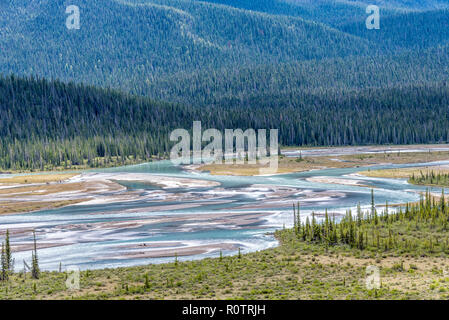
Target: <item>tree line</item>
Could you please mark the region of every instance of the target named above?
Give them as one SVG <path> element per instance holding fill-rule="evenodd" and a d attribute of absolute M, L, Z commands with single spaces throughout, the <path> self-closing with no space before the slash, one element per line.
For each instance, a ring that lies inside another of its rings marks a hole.
<path fill-rule="evenodd" d="M 422 85 L 405 85 L 387 89 L 329 91 L 318 94 L 304 94 L 299 96 L 259 97 L 248 100 L 249 112 L 247 106 L 233 105 L 231 101 L 219 108 L 209 108 L 161 102 L 112 90 L 34 78 L 23 78 L 8 76 L 0 79 L 0 169 L 5 170 L 48 170 L 56 167 L 67 168 L 82 164 L 88 167 L 104 166 L 108 163 L 125 164 L 150 160 L 154 157 L 163 157 L 167 155 L 174 143 L 169 141 L 170 132 L 176 128 L 191 129 L 193 121 L 202 121 L 203 128 L 230 129 L 279 129 L 279 143 L 284 146 L 329 146 L 385 144 L 439 143 L 449 141 L 449 114 L 446 109 L 449 104 L 449 84 L 445 82 Z"/>

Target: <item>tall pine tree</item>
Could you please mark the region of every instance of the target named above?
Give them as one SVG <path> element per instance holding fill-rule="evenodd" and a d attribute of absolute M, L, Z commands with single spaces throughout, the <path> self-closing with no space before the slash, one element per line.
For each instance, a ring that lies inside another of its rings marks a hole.
<path fill-rule="evenodd" d="M 36 240 L 35 231 L 33 231 L 34 245 L 34 249 L 32 253 L 32 265 L 31 270 L 32 278 L 35 279 L 39 279 L 40 272 L 38 263 L 37 248 Z"/>

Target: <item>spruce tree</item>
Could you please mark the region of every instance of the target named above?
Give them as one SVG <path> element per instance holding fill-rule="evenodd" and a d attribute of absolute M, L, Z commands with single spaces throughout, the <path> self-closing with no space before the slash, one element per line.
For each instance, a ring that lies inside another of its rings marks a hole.
<path fill-rule="evenodd" d="M 293 202 L 293 211 L 294 223 L 293 227 L 295 232 L 297 233 L 298 229 L 297 228 L 297 217 L 296 212 L 295 205 Z"/>
<path fill-rule="evenodd" d="M 1 249 L 1 280 L 6 281 L 8 278 L 8 268 L 6 256 L 5 244 L 3 241 Z"/>
<path fill-rule="evenodd" d="M 40 272 L 38 263 L 37 248 L 36 240 L 35 231 L 33 231 L 34 245 L 34 249 L 32 253 L 32 268 L 31 272 L 33 280 L 34 279 L 39 279 Z"/>
<path fill-rule="evenodd" d="M 10 243 L 9 230 L 8 228 L 6 232 L 5 247 L 5 254 L 6 264 L 8 271 L 12 272 L 13 270 L 13 263 L 12 254 L 10 246 Z"/>
<path fill-rule="evenodd" d="M 144 285 L 145 289 L 149 289 L 150 288 L 149 277 L 147 272 L 145 275 L 145 283 Z"/>

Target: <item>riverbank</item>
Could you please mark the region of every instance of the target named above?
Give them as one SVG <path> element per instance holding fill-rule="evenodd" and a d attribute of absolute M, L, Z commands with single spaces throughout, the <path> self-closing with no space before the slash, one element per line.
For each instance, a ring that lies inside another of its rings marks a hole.
<path fill-rule="evenodd" d="M 46 209 L 50 209 L 62 207 L 79 203 L 84 199 L 55 199 L 41 198 L 31 199 L 27 197 L 38 195 L 42 196 L 57 193 L 74 191 L 73 186 L 65 183 L 70 179 L 78 175 L 76 174 L 56 174 L 14 176 L 6 178 L 0 178 L 0 214 L 9 214 L 38 211 Z"/>
<path fill-rule="evenodd" d="M 396 148 L 390 147 L 361 147 L 302 149 L 291 149 L 285 150 L 279 158 L 277 174 L 283 174 L 331 168 L 340 168 L 367 167 L 384 164 L 406 164 L 421 163 L 437 161 L 449 160 L 449 151 L 445 151 L 446 145 L 421 145 L 417 146 L 400 146 Z M 255 164 L 228 164 L 221 163 L 199 166 L 195 169 L 202 172 L 208 172 L 213 175 L 255 176 L 259 174 L 261 168 L 267 167 L 267 165 Z M 352 155 L 351 152 L 357 152 Z"/>
<path fill-rule="evenodd" d="M 137 182 L 152 185 L 162 189 L 183 188 L 202 188 L 218 186 L 219 182 L 182 178 L 153 176 L 149 174 L 116 173 L 112 174 L 101 173 L 60 174 L 55 173 L 51 174 L 14 176 L 0 179 L 0 214 L 7 214 L 31 212 L 46 209 L 52 209 L 70 205 L 93 204 L 137 200 L 144 197 L 120 185 L 117 181 Z M 180 204 L 179 208 L 184 208 Z"/>
<path fill-rule="evenodd" d="M 368 177 L 390 178 L 403 179 L 407 179 L 407 182 L 411 184 L 427 186 L 432 187 L 447 187 L 449 186 L 447 182 L 426 180 L 422 177 L 430 176 L 434 175 L 436 177 L 446 177 L 449 173 L 449 165 L 443 165 L 439 166 L 429 166 L 409 168 L 388 169 L 368 171 L 360 172 L 356 174 Z"/>
<path fill-rule="evenodd" d="M 147 159 L 134 158 L 133 156 L 129 156 L 125 158 L 114 156 L 112 157 L 97 157 L 90 160 L 84 159 L 80 163 L 76 164 L 72 163 L 69 160 L 62 165 L 51 165 L 49 164 L 41 166 L 43 167 L 39 170 L 19 170 L 8 168 L 9 169 L 0 168 L 0 179 L 3 174 L 26 174 L 30 173 L 34 174 L 43 173 L 57 173 L 66 171 L 82 173 L 80 172 L 91 169 L 110 168 L 122 166 L 135 165 L 153 161 L 166 160 L 166 158 L 156 157 L 158 156 L 152 156 Z"/>

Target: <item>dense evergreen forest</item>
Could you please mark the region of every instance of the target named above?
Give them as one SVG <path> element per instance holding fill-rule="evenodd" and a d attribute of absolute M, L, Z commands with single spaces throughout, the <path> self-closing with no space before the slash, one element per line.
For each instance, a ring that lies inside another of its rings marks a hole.
<path fill-rule="evenodd" d="M 81 26 L 80 30 L 67 30 L 65 8 L 73 2 L 63 0 L 6 0 L 0 2 L 0 131 L 1 137 L 0 166 L 3 170 L 63 167 L 85 163 L 89 166 L 99 166 L 98 158 L 126 163 L 128 159 L 147 160 L 153 155 L 163 156 L 171 148 L 167 135 L 175 128 L 190 128 L 193 120 L 202 120 L 203 127 L 226 128 L 279 128 L 282 145 L 330 145 L 438 143 L 449 141 L 448 111 L 449 37 L 449 3 L 441 0 L 350 1 L 330 0 L 305 1 L 301 0 L 210 0 L 206 1 L 168 0 L 79 0 Z M 369 3 L 381 6 L 381 30 L 366 30 L 366 7 Z"/>
<path fill-rule="evenodd" d="M 312 89 L 386 87 L 397 84 L 446 80 L 447 56 L 449 14 L 447 1 L 336 1 L 332 0 L 306 1 L 284 0 L 239 1 L 233 0 L 196 1 L 176 0 L 121 0 L 77 1 L 81 14 L 81 30 L 67 30 L 65 24 L 65 9 L 69 2 L 62 0 L 42 1 L 16 0 L 2 2 L 0 14 L 0 72 L 6 75 L 13 74 L 87 83 L 104 87 L 111 87 L 160 100 L 207 106 L 217 103 L 223 98 L 272 93 L 276 95 L 287 92 Z M 367 4 L 381 4 L 381 30 L 367 30 L 365 24 Z"/>
<path fill-rule="evenodd" d="M 421 50 L 411 50 L 395 55 L 386 55 L 373 58 L 361 57 L 325 59 L 319 61 L 306 61 L 277 64 L 268 64 L 255 67 L 249 66 L 233 69 L 224 68 L 212 70 L 205 70 L 162 78 L 148 86 L 152 96 L 159 99 L 189 104 L 210 106 L 217 105 L 226 105 L 232 100 L 234 104 L 250 107 L 257 107 L 257 105 L 249 104 L 249 100 L 264 95 L 264 103 L 282 103 L 274 97 L 285 96 L 284 102 L 291 96 L 313 93 L 318 94 L 337 90 L 341 91 L 362 90 L 369 88 L 391 88 L 399 85 L 422 84 L 449 81 L 449 46 Z M 266 100 L 270 95 L 274 98 Z"/>
<path fill-rule="evenodd" d="M 147 160 L 153 155 L 165 155 L 173 144 L 168 139 L 170 131 L 177 128 L 191 128 L 194 120 L 201 120 L 204 128 L 215 128 L 222 130 L 229 128 L 278 128 L 282 145 L 336 145 L 434 143 L 449 141 L 449 84 L 443 83 L 421 86 L 409 85 L 388 89 L 371 89 L 351 91 L 330 91 L 326 93 L 261 98 L 248 103 L 258 106 L 249 112 L 247 107 L 233 106 L 231 101 L 225 106 L 212 110 L 202 107 L 195 107 L 154 101 L 148 98 L 130 95 L 113 90 L 38 79 L 25 79 L 12 76 L 0 79 L 0 166 L 3 170 L 12 169 L 41 169 L 49 165 L 54 167 L 80 164 L 86 159 L 89 166 L 97 166 L 96 157 L 118 157 L 124 160 L 128 158 Z"/>
<path fill-rule="evenodd" d="M 369 47 L 366 41 L 322 25 L 295 17 L 269 15 L 192 1 L 147 1 L 140 5 L 129 2 L 105 0 L 94 1 L 86 0 L 77 1 L 81 14 L 81 30 L 67 30 L 65 8 L 69 2 L 62 0 L 40 1 L 18 0 L 4 6 L 0 12 L 0 47 L 0 71 L 6 74 L 37 75 L 48 78 L 56 78 L 118 88 L 141 94 L 149 93 L 147 87 L 164 76 L 189 73 L 206 68 L 236 67 L 241 66 L 346 56 L 357 54 L 368 54 Z"/>

